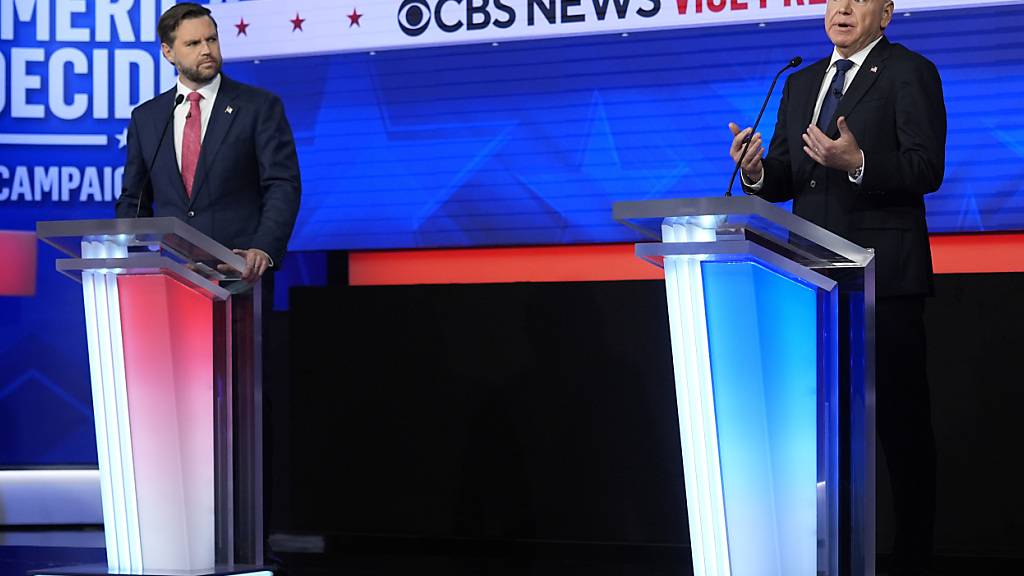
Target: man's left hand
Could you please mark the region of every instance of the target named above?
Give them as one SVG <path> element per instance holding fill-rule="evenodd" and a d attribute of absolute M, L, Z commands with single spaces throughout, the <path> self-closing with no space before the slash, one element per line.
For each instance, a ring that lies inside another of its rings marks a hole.
<path fill-rule="evenodd" d="M 845 117 L 839 117 L 837 121 L 840 134 L 838 139 L 832 140 L 821 131 L 817 126 L 811 125 L 803 136 L 805 153 L 816 162 L 827 167 L 850 172 L 862 166 L 863 159 L 858 142 L 846 124 Z"/>
<path fill-rule="evenodd" d="M 244 250 L 236 249 L 233 252 L 245 258 L 245 269 L 241 270 L 242 274 L 242 280 L 252 283 L 259 279 L 271 265 L 271 260 L 268 254 L 258 249 L 248 249 Z"/>

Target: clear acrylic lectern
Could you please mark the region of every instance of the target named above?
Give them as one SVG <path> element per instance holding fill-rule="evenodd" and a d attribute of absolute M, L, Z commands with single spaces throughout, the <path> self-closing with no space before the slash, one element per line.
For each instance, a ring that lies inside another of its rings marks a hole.
<path fill-rule="evenodd" d="M 40 574 L 131 574 L 164 575 L 270 574 L 259 566 L 263 563 L 260 287 L 237 281 L 244 259 L 175 218 L 126 219 L 38 222 L 37 235 L 70 257 L 56 261 L 57 270 L 82 283 L 108 566 L 86 566 L 36 572 Z"/>
<path fill-rule="evenodd" d="M 616 203 L 613 217 L 654 242 L 636 244 L 636 255 L 664 268 L 694 574 L 698 576 L 874 576 L 874 264 L 872 251 L 860 247 L 759 198 L 742 196 Z"/>

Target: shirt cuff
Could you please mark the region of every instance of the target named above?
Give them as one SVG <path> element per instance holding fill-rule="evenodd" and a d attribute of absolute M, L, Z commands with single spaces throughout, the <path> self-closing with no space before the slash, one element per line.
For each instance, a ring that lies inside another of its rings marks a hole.
<path fill-rule="evenodd" d="M 862 161 L 860 167 L 848 172 L 848 177 L 851 182 L 859 186 L 863 180 L 865 165 L 865 156 L 863 150 L 860 150 Z"/>
<path fill-rule="evenodd" d="M 743 186 L 744 190 L 747 194 L 753 194 L 759 191 L 763 187 L 764 181 L 764 170 L 762 169 L 761 175 L 757 182 L 753 183 L 749 182 L 742 170 L 740 172 L 741 182 Z"/>
<path fill-rule="evenodd" d="M 269 268 L 273 268 L 274 266 L 274 262 L 271 256 L 264 251 L 259 249 L 253 248 L 251 249 L 262 254 L 268 259 L 269 263 Z"/>

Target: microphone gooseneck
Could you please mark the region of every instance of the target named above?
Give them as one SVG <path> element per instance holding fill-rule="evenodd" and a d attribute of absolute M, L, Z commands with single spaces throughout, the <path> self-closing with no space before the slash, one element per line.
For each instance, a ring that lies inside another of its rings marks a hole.
<path fill-rule="evenodd" d="M 779 70 L 773 80 L 759 112 L 750 134 L 744 140 L 744 146 L 733 170 L 725 196 L 728 197 L 732 195 L 731 191 L 737 174 L 740 168 L 742 161 L 746 154 L 750 145 L 754 133 L 755 133 L 778 79 L 787 69 L 798 67 L 802 62 L 802 57 L 796 56 L 789 61 L 786 66 Z"/>
<path fill-rule="evenodd" d="M 171 123 L 175 111 L 179 105 L 183 102 L 185 98 L 184 94 L 178 94 L 174 100 L 174 104 L 166 120 L 162 130 L 156 147 L 146 165 L 147 177 L 152 188 L 152 179 L 151 175 L 152 167 L 166 134 L 167 130 Z M 142 203 L 145 187 L 139 191 L 139 195 L 137 202 L 136 219 L 140 216 Z"/>

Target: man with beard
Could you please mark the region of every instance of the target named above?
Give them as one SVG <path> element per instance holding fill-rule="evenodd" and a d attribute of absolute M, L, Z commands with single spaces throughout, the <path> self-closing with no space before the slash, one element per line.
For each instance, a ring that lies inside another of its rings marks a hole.
<path fill-rule="evenodd" d="M 300 201 L 300 174 L 293 136 L 279 97 L 234 81 L 221 74 L 221 57 L 216 23 L 207 8 L 190 2 L 173 6 L 161 16 L 157 28 L 163 55 L 179 72 L 176 87 L 137 107 L 132 113 L 127 142 L 128 148 L 121 195 L 116 206 L 117 217 L 156 216 L 175 216 L 247 259 L 242 279 L 252 282 L 281 263 L 296 219 Z M 173 115 L 173 129 L 166 129 L 169 116 Z"/>
<path fill-rule="evenodd" d="M 946 115 L 940 77 L 933 63 L 901 45 L 890 43 L 884 34 L 895 12 L 893 0 L 828 0 L 825 16 L 826 33 L 834 45 L 832 54 L 787 78 L 774 132 L 766 157 L 760 135 L 730 123 L 732 160 L 741 164 L 744 191 L 774 202 L 792 200 L 794 213 L 858 244 L 875 249 L 876 281 L 876 430 L 890 473 L 895 520 L 894 574 L 913 575 L 930 573 L 936 490 L 936 458 L 926 368 L 924 317 L 925 299 L 932 291 L 932 270 L 924 196 L 938 189 L 943 179 L 946 136 Z M 747 154 L 740 158 L 746 138 L 751 138 Z"/>

